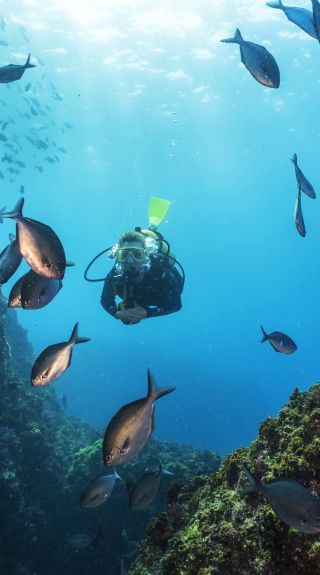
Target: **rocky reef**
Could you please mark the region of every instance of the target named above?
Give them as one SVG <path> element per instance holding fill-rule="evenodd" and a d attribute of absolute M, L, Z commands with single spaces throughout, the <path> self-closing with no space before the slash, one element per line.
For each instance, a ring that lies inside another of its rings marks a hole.
<path fill-rule="evenodd" d="M 169 484 L 174 491 L 198 475 L 211 473 L 219 468 L 220 458 L 213 452 L 195 450 L 191 447 L 151 440 L 139 456 L 118 470 L 124 481 L 118 481 L 110 499 L 103 506 L 93 509 L 82 509 L 79 504 L 81 493 L 92 478 L 107 471 L 102 462 L 102 430 L 95 429 L 75 418 L 67 416 L 53 386 L 46 388 L 32 388 L 29 382 L 34 353 L 28 341 L 26 332 L 18 324 L 15 311 L 7 309 L 6 303 L 0 294 L 0 379 L 1 383 L 0 410 L 0 572 L 9 575 L 80 575 L 103 575 L 116 573 L 120 556 L 132 554 L 123 533 L 124 528 L 130 541 L 139 541 L 145 537 L 146 528 L 151 517 L 167 511 L 166 494 Z M 172 478 L 164 477 L 159 495 L 150 508 L 139 512 L 129 511 L 126 480 L 138 479 L 148 468 L 159 467 L 159 457 L 167 468 L 174 474 Z M 81 533 L 91 542 L 83 548 L 74 548 L 72 536 Z M 133 557 L 126 556 L 127 567 Z"/>
<path fill-rule="evenodd" d="M 320 384 L 316 384 L 308 392 L 300 393 L 295 388 L 289 402 L 275 418 L 270 417 L 261 423 L 258 437 L 249 447 L 236 450 L 224 460 L 219 471 L 206 477 L 197 477 L 187 484 L 182 484 L 179 490 L 175 485 L 168 491 L 168 499 L 179 503 L 182 510 L 181 516 L 175 521 L 170 512 L 163 513 L 149 524 L 147 536 L 135 563 L 127 573 L 133 575 L 320 575 L 320 535 L 307 535 L 291 529 L 278 518 L 264 498 L 256 493 L 242 498 L 239 493 L 247 483 L 242 470 L 242 463 L 246 463 L 257 478 L 267 481 L 277 478 L 291 478 L 300 482 L 320 497 Z M 165 531 L 171 535 L 162 540 L 159 535 Z"/>

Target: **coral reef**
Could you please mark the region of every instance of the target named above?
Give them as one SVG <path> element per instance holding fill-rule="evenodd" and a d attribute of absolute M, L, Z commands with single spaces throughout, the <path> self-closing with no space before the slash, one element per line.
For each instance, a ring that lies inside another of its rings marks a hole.
<path fill-rule="evenodd" d="M 118 470 L 125 478 L 137 478 L 149 467 L 158 466 L 159 455 L 163 462 L 175 475 L 171 480 L 164 476 L 159 495 L 150 508 L 142 512 L 129 511 L 125 483 L 118 481 L 111 498 L 107 503 L 96 509 L 84 509 L 79 506 L 81 492 L 92 478 L 100 473 L 108 472 L 102 463 L 102 430 L 97 430 L 75 418 L 66 416 L 53 387 L 35 389 L 30 386 L 30 374 L 33 361 L 33 350 L 28 342 L 26 332 L 18 324 L 15 310 L 8 310 L 5 302 L 0 293 L 0 377 L 1 385 L 0 408 L 0 494 L 1 516 L 0 539 L 0 572 L 9 575 L 53 575 L 61 574 L 76 575 L 116 573 L 119 558 L 126 549 L 122 529 L 126 529 L 130 540 L 141 540 L 145 535 L 145 529 L 151 517 L 166 509 L 166 491 L 169 484 L 179 486 L 181 481 L 186 481 L 201 473 L 209 473 L 219 468 L 220 458 L 214 453 L 195 450 L 190 447 L 151 440 L 139 456 Z M 74 549 L 70 543 L 71 537 L 83 532 L 91 542 L 86 549 Z M 126 558 L 126 564 L 132 559 Z"/>
<path fill-rule="evenodd" d="M 320 575 L 320 535 L 305 535 L 290 528 L 277 517 L 265 499 L 256 493 L 242 498 L 238 494 L 247 482 L 241 469 L 245 461 L 258 479 L 269 480 L 281 478 L 296 479 L 320 497 L 320 383 L 301 394 L 296 388 L 293 392 L 290 401 L 275 418 L 270 417 L 261 423 L 258 437 L 249 448 L 241 448 L 226 457 L 219 471 L 206 477 L 198 477 L 175 491 L 173 497 L 184 508 L 184 515 L 175 526 L 169 512 L 153 519 L 149 525 L 146 539 L 141 546 L 140 554 L 128 573 L 134 575 L 299 575 Z M 164 541 L 159 535 L 171 530 L 171 535 Z M 167 497 L 172 497 L 171 488 Z"/>

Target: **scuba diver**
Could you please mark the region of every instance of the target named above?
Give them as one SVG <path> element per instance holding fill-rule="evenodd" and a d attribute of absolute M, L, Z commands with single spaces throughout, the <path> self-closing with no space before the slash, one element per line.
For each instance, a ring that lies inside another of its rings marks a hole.
<path fill-rule="evenodd" d="M 91 261 L 85 272 L 85 278 L 89 281 L 105 281 L 101 297 L 101 304 L 108 313 L 123 323 L 128 325 L 137 323 L 144 319 L 173 313 L 182 308 L 181 295 L 184 285 L 184 270 L 172 253 L 169 244 L 156 229 L 164 218 L 170 205 L 169 201 L 163 199 L 152 197 L 149 206 L 149 229 L 136 228 L 132 231 L 125 232 L 119 239 L 116 245 L 103 251 Z M 116 261 L 106 278 L 94 279 L 88 279 L 87 273 L 93 262 L 105 252 Z M 122 302 L 116 303 L 116 297 L 121 298 Z"/>

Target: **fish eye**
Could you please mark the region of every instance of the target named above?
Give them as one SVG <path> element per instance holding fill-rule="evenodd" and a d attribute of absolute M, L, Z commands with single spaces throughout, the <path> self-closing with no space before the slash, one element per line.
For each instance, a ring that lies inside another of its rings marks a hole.
<path fill-rule="evenodd" d="M 113 457 L 112 456 L 111 454 L 110 454 L 106 456 L 105 459 L 106 463 L 107 463 L 111 462 Z"/>

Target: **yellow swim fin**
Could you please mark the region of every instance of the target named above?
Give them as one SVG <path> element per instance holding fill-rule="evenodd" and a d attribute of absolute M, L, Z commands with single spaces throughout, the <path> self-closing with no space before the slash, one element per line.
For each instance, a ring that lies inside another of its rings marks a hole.
<path fill-rule="evenodd" d="M 149 228 L 154 231 L 161 223 L 165 217 L 170 206 L 171 202 L 167 200 L 156 197 L 151 197 L 149 205 Z"/>

